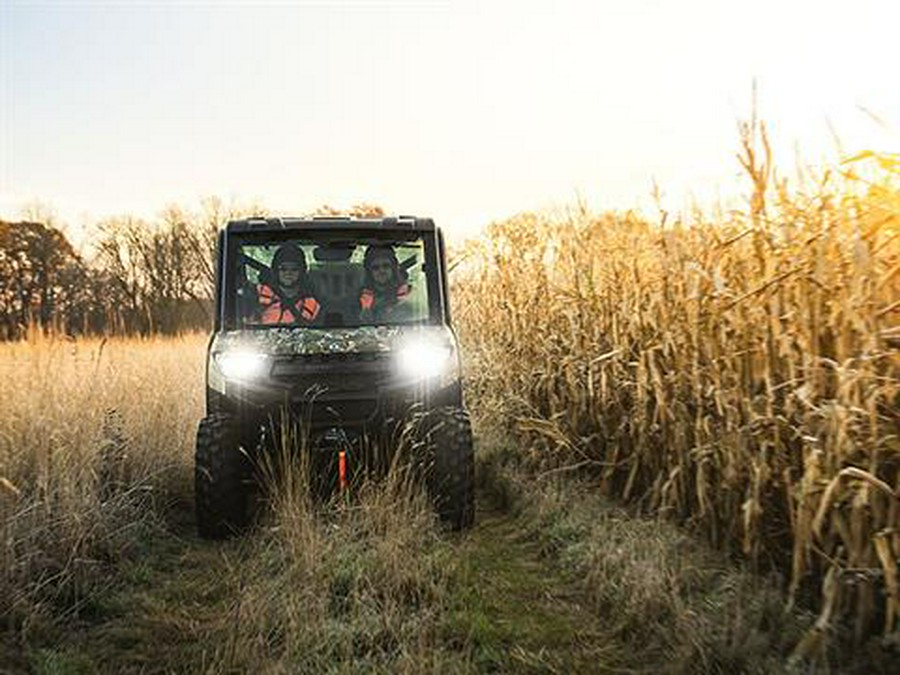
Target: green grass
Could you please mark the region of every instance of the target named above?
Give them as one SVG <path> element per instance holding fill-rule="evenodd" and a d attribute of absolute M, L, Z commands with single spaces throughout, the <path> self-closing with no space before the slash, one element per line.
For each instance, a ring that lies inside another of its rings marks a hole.
<path fill-rule="evenodd" d="M 494 511 L 482 511 L 475 530 L 463 546 L 464 562 L 457 594 L 454 621 L 457 630 L 465 631 L 473 650 L 473 663 L 479 671 L 498 672 L 602 672 L 611 659 L 609 647 L 598 618 L 585 606 L 582 585 L 569 571 L 543 553 L 540 544 L 528 536 L 528 526 L 519 519 Z"/>

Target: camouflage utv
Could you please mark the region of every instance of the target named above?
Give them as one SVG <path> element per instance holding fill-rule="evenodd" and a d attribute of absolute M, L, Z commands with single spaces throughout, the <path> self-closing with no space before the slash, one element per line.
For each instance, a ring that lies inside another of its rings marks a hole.
<path fill-rule="evenodd" d="M 350 488 L 356 479 L 386 466 L 386 450 L 412 428 L 412 465 L 417 466 L 440 519 L 455 530 L 470 527 L 474 516 L 472 431 L 463 402 L 457 341 L 451 326 L 443 234 L 430 219 L 407 217 L 370 219 L 317 217 L 311 219 L 275 218 L 231 221 L 218 237 L 214 333 L 207 354 L 206 413 L 198 428 L 195 464 L 195 496 L 199 534 L 204 537 L 221 539 L 247 523 L 249 494 L 254 490 L 253 471 L 261 455 L 285 446 L 278 432 L 295 424 L 306 440 L 294 451 L 307 453 L 317 491 L 327 493 Z"/>

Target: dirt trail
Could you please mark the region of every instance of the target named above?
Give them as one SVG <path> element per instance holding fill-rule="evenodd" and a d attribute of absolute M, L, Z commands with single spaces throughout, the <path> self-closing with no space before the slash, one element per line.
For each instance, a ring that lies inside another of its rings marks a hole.
<path fill-rule="evenodd" d="M 111 587 L 69 631 L 62 643 L 40 652 L 33 662 L 38 672 L 174 672 L 205 670 L 217 651 L 228 647 L 210 640 L 210 635 L 228 630 L 229 610 L 240 591 L 238 569 L 246 552 L 247 540 L 213 543 L 197 539 L 189 507 L 185 504 L 164 539 L 151 542 L 111 580 Z M 476 672 L 534 672 L 549 673 L 602 672 L 605 658 L 601 627 L 583 602 L 578 583 L 541 552 L 540 545 L 521 534 L 525 529 L 516 517 L 480 503 L 476 526 L 466 534 L 448 536 L 448 542 L 461 558 L 459 584 L 455 591 L 455 632 L 468 635 L 459 648 L 467 651 L 468 670 Z"/>
<path fill-rule="evenodd" d="M 485 508 L 480 511 L 476 526 L 460 547 L 468 562 L 466 585 L 474 641 L 477 645 L 475 665 L 481 670 L 563 673 L 582 672 L 602 672 L 611 655 L 597 617 L 586 606 L 581 584 L 542 551 L 539 543 L 529 540 L 519 519 L 508 514 Z"/>

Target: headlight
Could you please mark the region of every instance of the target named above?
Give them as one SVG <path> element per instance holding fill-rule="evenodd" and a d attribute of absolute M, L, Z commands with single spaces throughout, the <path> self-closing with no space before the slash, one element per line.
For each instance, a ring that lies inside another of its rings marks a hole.
<path fill-rule="evenodd" d="M 244 351 L 218 353 L 215 357 L 218 366 L 224 376 L 230 379 L 248 379 L 263 374 L 267 364 L 266 354 Z"/>
<path fill-rule="evenodd" d="M 409 341 L 399 346 L 397 353 L 397 366 L 402 377 L 414 379 L 428 379 L 438 377 L 445 374 L 453 368 L 453 351 L 449 346 L 424 339 Z"/>

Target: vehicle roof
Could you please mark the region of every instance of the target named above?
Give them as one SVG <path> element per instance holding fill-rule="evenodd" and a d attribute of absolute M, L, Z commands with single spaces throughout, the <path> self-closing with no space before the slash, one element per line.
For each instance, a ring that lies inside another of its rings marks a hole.
<path fill-rule="evenodd" d="M 263 231 L 282 232 L 286 230 L 333 229 L 348 229 L 357 230 L 364 229 L 383 230 L 387 229 L 433 231 L 437 229 L 432 219 L 405 215 L 401 216 L 387 216 L 378 218 L 346 216 L 279 217 L 254 217 L 229 221 L 226 227 L 228 233 L 258 232 Z"/>

